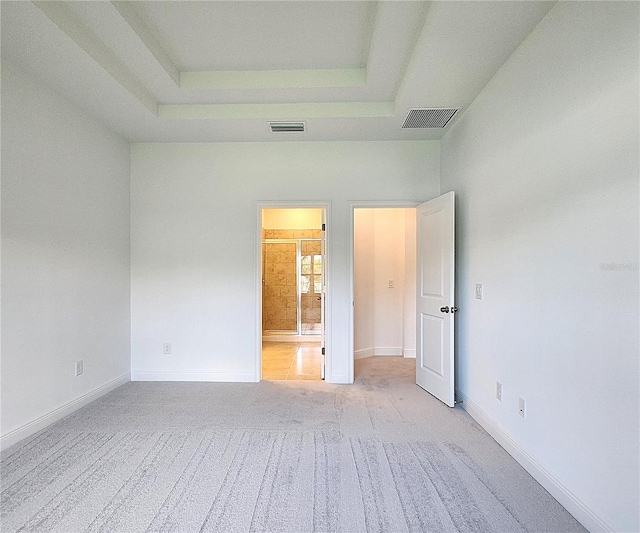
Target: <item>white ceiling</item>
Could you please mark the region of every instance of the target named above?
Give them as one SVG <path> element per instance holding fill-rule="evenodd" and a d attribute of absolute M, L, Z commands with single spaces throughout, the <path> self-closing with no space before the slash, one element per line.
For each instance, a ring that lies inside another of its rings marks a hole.
<path fill-rule="evenodd" d="M 294 2 L 214 2 L 195 1 L 191 2 L 134 2 L 133 8 L 161 45 L 181 70 L 240 70 L 365 68 L 373 26 L 376 4 L 372 2 L 353 1 L 349 2 L 306 1 Z"/>
<path fill-rule="evenodd" d="M 468 107 L 499 68 L 553 6 L 552 2 L 315 1 L 158 1 L 0 2 L 2 59 L 40 79 L 131 141 L 191 142 L 224 141 L 439 139 L 444 129 L 401 129 L 401 124 L 411 107 Z M 309 131 L 302 133 L 272 134 L 265 125 L 268 120 L 305 120 Z"/>

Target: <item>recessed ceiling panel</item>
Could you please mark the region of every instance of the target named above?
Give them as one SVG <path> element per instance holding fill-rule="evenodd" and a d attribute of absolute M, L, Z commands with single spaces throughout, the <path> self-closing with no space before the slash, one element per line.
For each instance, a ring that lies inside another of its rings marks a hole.
<path fill-rule="evenodd" d="M 323 141 L 440 139 L 444 128 L 401 128 L 407 109 L 444 107 L 450 105 L 468 107 L 480 90 L 551 7 L 542 2 L 341 2 L 264 0 L 257 2 L 124 2 L 2 2 L 2 45 L 3 73 L 11 75 L 10 63 L 35 82 L 39 81 L 68 98 L 128 140 L 144 142 L 180 142 L 271 141 L 288 137 L 271 135 L 264 121 L 306 121 L 309 128 L 299 140 Z M 193 74 L 223 77 L 222 81 L 188 87 L 181 82 Z M 346 84 L 346 74 L 359 74 L 366 67 L 366 75 Z M 237 79 L 246 74 L 252 83 Z"/>
<path fill-rule="evenodd" d="M 377 3 L 356 1 L 336 2 L 311 1 L 307 2 L 279 1 L 258 2 L 248 1 L 218 2 L 203 1 L 183 2 L 161 1 L 132 2 L 140 16 L 181 70 L 266 70 L 363 68 L 366 64 Z"/>

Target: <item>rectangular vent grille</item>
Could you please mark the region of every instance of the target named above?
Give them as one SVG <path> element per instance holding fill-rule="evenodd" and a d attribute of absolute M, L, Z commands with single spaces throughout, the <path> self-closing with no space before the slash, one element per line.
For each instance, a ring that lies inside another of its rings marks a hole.
<path fill-rule="evenodd" d="M 424 108 L 420 109 L 410 109 L 401 128 L 444 128 L 456 114 L 459 110 L 459 108 Z"/>
<path fill-rule="evenodd" d="M 299 132 L 304 132 L 306 128 L 305 127 L 305 122 L 269 122 L 270 131 L 273 133 Z"/>

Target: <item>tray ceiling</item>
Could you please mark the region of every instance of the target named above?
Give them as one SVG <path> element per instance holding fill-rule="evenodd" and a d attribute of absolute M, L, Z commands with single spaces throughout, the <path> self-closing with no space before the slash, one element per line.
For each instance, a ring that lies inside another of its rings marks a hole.
<path fill-rule="evenodd" d="M 443 107 L 466 108 L 551 7 L 549 2 L 447 2 L 393 1 L 385 2 L 263 1 L 174 2 L 170 1 L 1 2 L 2 59 L 51 86 L 131 141 L 234 141 L 435 139 L 443 135 L 442 128 L 401 129 L 409 108 Z M 271 134 L 265 122 L 280 120 L 306 121 L 308 130 L 303 134 Z"/>

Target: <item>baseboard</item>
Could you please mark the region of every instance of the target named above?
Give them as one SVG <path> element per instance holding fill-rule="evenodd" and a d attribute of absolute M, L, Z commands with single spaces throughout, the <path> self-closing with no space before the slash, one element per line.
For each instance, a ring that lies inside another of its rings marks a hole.
<path fill-rule="evenodd" d="M 407 358 L 411 358 L 415 359 L 416 357 L 416 349 L 407 349 L 403 350 L 403 357 Z"/>
<path fill-rule="evenodd" d="M 263 342 L 288 342 L 317 343 L 321 341 L 321 335 L 304 335 L 284 334 L 280 335 L 274 334 L 265 334 L 261 337 Z"/>
<path fill-rule="evenodd" d="M 360 359 L 368 357 L 379 356 L 403 356 L 403 349 L 395 347 L 371 347 L 373 348 L 368 348 L 354 351 L 354 359 Z"/>
<path fill-rule="evenodd" d="M 374 348 L 366 348 L 368 349 L 355 350 L 354 353 L 354 359 L 360 359 L 368 357 L 371 357 L 375 355 L 375 351 Z"/>
<path fill-rule="evenodd" d="M 4 450 L 24 439 L 32 435 L 94 401 L 100 397 L 125 384 L 130 381 L 130 373 L 129 372 L 53 410 L 46 414 L 39 417 L 0 437 L 0 450 Z"/>
<path fill-rule="evenodd" d="M 614 532 L 615 528 L 609 524 L 594 512 L 579 498 L 536 459 L 526 451 L 524 447 L 490 417 L 476 404 L 460 391 L 456 391 L 456 397 L 461 407 L 477 422 L 535 479 L 586 528 L 592 532 Z"/>
<path fill-rule="evenodd" d="M 375 350 L 374 356 L 403 356 L 403 349 L 398 347 L 377 347 L 373 349 Z"/>
<path fill-rule="evenodd" d="M 254 372 L 159 372 L 136 371 L 131 371 L 131 381 L 190 381 L 213 382 L 256 382 L 256 376 Z"/>

